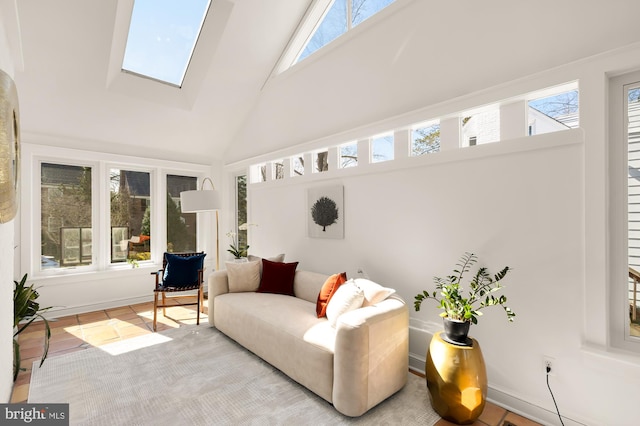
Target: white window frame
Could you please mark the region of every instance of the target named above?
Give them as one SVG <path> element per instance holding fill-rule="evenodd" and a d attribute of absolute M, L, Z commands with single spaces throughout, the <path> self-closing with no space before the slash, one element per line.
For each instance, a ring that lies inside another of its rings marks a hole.
<path fill-rule="evenodd" d="M 70 276 L 85 273 L 103 273 L 115 271 L 131 271 L 131 267 L 126 263 L 111 263 L 111 257 L 109 169 L 113 168 L 150 173 L 150 188 L 152 220 L 151 261 L 140 262 L 141 267 L 155 268 L 162 263 L 162 255 L 166 248 L 166 208 L 160 208 L 166 205 L 166 180 L 168 174 L 194 177 L 198 179 L 198 188 L 204 178 L 211 173 L 210 167 L 204 165 L 143 158 L 23 143 L 22 145 L 21 196 L 22 204 L 31 208 L 22 208 L 20 212 L 20 270 L 27 272 L 33 279 L 60 276 Z M 41 165 L 42 163 L 63 164 L 92 167 L 92 264 L 70 268 L 48 268 L 44 270 L 40 269 L 41 245 Z M 197 250 L 207 250 L 206 232 L 211 228 L 204 225 L 198 216 L 197 221 Z"/>
<path fill-rule="evenodd" d="M 608 304 L 609 318 L 609 327 L 608 334 L 609 346 L 633 352 L 640 353 L 640 338 L 631 336 L 629 330 L 628 269 L 628 174 L 627 131 L 628 114 L 627 103 L 627 86 L 640 87 L 640 71 L 621 75 L 610 80 L 609 91 L 610 110 L 608 151 L 609 155 L 609 228 L 610 232 L 609 247 L 609 267 L 610 291 Z"/>

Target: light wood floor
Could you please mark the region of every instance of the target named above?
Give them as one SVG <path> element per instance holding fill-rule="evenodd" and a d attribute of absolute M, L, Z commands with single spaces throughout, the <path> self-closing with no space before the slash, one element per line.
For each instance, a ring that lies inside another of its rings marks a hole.
<path fill-rule="evenodd" d="M 54 321 L 50 321 L 51 337 L 48 357 L 53 357 L 143 335 L 152 333 L 153 303 L 148 303 L 133 305 L 60 318 Z M 21 333 L 19 340 L 22 358 L 22 366 L 28 369 L 20 373 L 14 385 L 11 403 L 22 403 L 27 401 L 33 361 L 39 360 L 42 354 L 44 326 L 42 323 L 33 323 L 26 332 Z M 538 424 L 488 402 L 483 413 L 473 425 L 480 426 L 541 426 Z M 167 318 L 158 312 L 158 331 L 196 323 L 196 313 L 195 306 L 183 307 L 176 307 L 167 308 Z M 201 314 L 201 327 L 208 327 L 207 314 Z M 442 419 L 435 426 L 449 426 L 454 424 Z"/>

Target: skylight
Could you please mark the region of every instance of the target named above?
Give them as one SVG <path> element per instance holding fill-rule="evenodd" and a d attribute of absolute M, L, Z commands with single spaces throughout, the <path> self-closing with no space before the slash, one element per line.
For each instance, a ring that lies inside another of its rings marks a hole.
<path fill-rule="evenodd" d="M 124 72 L 129 72 L 176 86 L 181 87 L 205 19 L 211 0 L 191 0 L 187 2 L 179 0 L 135 0 L 133 8 L 122 68 Z"/>

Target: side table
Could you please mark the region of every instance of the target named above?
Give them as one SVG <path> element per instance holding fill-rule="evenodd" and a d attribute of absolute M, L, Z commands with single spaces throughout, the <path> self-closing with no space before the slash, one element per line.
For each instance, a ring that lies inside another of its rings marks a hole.
<path fill-rule="evenodd" d="M 471 424 L 478 418 L 484 409 L 487 392 L 487 380 L 486 369 L 479 343 L 475 339 L 471 339 L 472 343 L 468 346 L 456 345 L 444 341 L 441 336 L 442 332 L 438 332 L 433 336 L 428 349 L 425 369 L 427 385 L 429 392 L 431 404 L 435 411 L 444 419 L 460 424 Z"/>

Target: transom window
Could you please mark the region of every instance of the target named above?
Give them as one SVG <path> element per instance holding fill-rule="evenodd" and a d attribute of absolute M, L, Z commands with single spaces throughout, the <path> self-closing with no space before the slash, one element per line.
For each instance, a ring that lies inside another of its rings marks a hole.
<path fill-rule="evenodd" d="M 181 87 L 206 16 L 211 0 L 191 0 L 187 2 L 176 0 L 135 0 L 133 8 L 122 68 L 123 71 L 129 72 L 176 86 Z"/>

